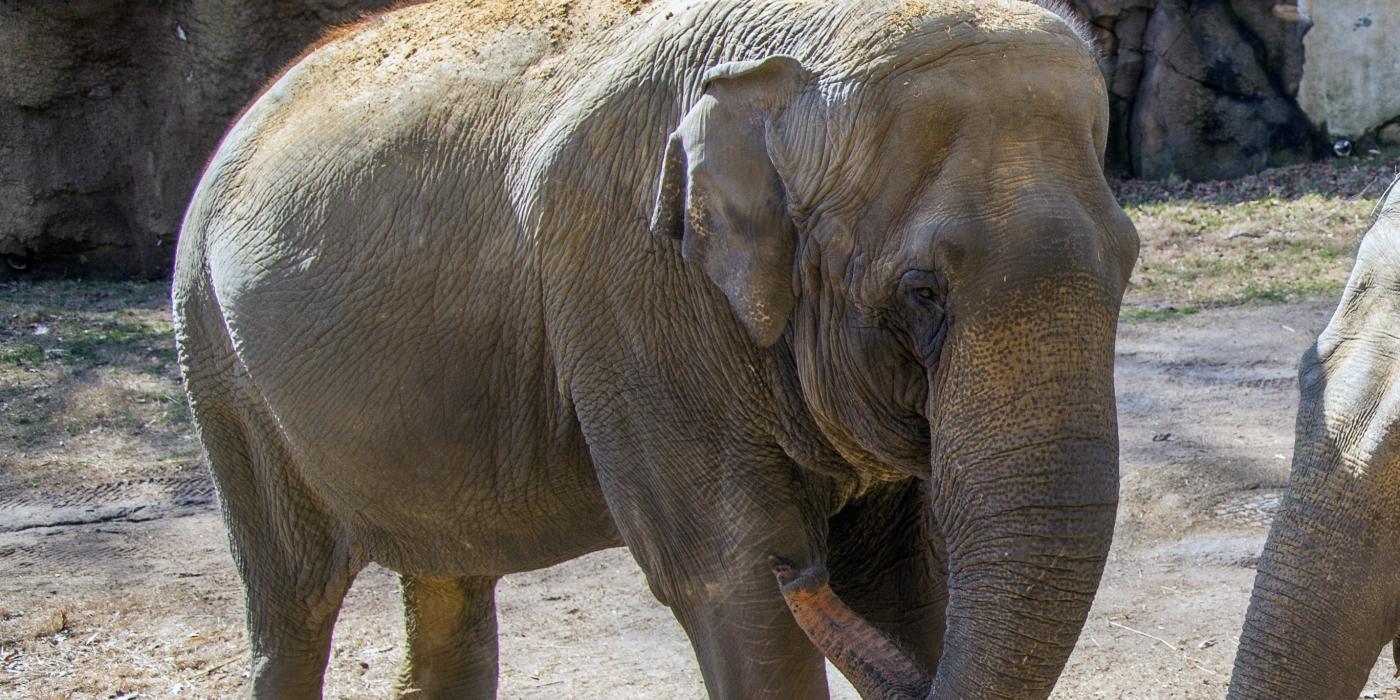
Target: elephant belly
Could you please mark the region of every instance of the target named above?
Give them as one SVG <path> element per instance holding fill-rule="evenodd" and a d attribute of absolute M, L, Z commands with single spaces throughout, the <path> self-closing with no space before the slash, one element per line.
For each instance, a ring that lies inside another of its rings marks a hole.
<path fill-rule="evenodd" d="M 398 570 L 438 574 L 498 574 L 544 566 L 619 542 L 600 492 L 577 421 L 559 395 L 554 372 L 543 347 L 543 323 L 528 302 L 483 302 L 529 286 L 519 276 L 465 275 L 454 280 L 409 272 L 390 279 L 369 276 L 333 286 L 291 271 L 270 274 L 230 295 L 221 295 L 238 354 L 296 458 L 299 476 L 369 557 Z"/>
<path fill-rule="evenodd" d="M 505 425 L 464 425 L 442 431 L 408 429 L 392 421 L 364 427 L 372 446 L 320 443 L 301 467 L 310 485 L 351 533 L 354 544 L 370 558 L 398 571 L 440 575 L 502 574 L 543 567 L 619 542 L 582 442 L 566 434 L 553 441 L 547 428 L 523 416 L 503 415 L 539 428 L 518 432 Z"/>
<path fill-rule="evenodd" d="M 338 521 L 346 525 L 355 544 L 369 558 L 398 571 L 440 575 L 501 574 L 547 566 L 619 542 L 581 439 L 573 429 L 558 433 L 523 409 L 500 408 L 497 420 L 460 407 L 441 418 L 426 421 L 420 416 L 443 407 L 385 397 L 380 401 L 389 407 L 359 404 L 352 413 L 365 417 L 346 422 L 358 435 L 340 432 L 311 439 L 298 439 L 302 420 L 285 421 L 304 479 Z M 407 423 L 402 417 L 420 415 Z"/>
<path fill-rule="evenodd" d="M 439 576 L 500 575 L 549 566 L 589 552 L 621 544 L 611 518 L 591 478 L 577 478 L 577 470 L 537 469 L 515 465 L 490 465 L 466 457 L 453 463 L 400 465 L 374 472 L 362 480 L 323 482 L 314 487 L 323 494 L 338 520 L 346 524 L 353 547 L 369 559 L 399 572 Z M 310 466 L 309 471 L 318 476 L 322 470 Z M 512 483 L 524 477 L 527 483 Z"/>

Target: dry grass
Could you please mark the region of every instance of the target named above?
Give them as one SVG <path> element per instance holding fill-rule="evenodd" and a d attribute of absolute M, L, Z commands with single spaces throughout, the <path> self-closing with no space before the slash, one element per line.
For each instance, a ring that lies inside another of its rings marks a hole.
<path fill-rule="evenodd" d="M 179 388 L 164 283 L 53 282 L 0 285 L 0 444 L 0 493 L 21 486 L 54 486 L 94 480 L 161 475 L 196 465 L 199 456 L 184 398 Z"/>
<path fill-rule="evenodd" d="M 1369 226 L 1371 213 L 1390 181 L 1400 174 L 1400 153 L 1386 153 L 1360 159 L 1285 167 L 1229 182 L 1169 183 L 1126 181 L 1115 184 L 1121 201 L 1138 228 L 1142 243 L 1139 262 L 1126 298 L 1125 319 L 1152 319 L 1193 312 L 1203 307 L 1337 297 L 1347 277 L 1359 239 Z"/>
<path fill-rule="evenodd" d="M 156 570 L 143 581 L 127 580 L 106 590 L 83 583 L 64 586 L 61 605 L 46 605 L 29 596 L 18 604 L 32 606 L 32 613 L 8 612 L 0 624 L 0 697 L 53 698 L 226 698 L 244 695 L 249 673 L 248 647 L 244 636 L 241 594 L 227 553 L 182 552 L 204 570 L 189 580 L 164 575 L 158 563 L 148 562 Z M 327 698 L 390 697 L 403 652 L 403 633 L 396 609 L 395 579 L 382 569 L 366 572 L 349 598 L 336 631 L 324 692 Z M 154 559 L 162 553 L 150 550 L 142 558 Z"/>
<path fill-rule="evenodd" d="M 213 697 L 238 695 L 245 681 L 246 651 L 237 607 L 201 605 L 192 595 L 177 595 L 154 611 L 144 591 L 137 589 L 100 599 L 76 601 L 80 609 L 42 608 L 33 615 L 32 631 L 19 638 L 0 642 L 0 695 L 6 693 L 4 675 L 17 682 L 12 689 L 27 697 L 99 698 L 134 697 Z"/>

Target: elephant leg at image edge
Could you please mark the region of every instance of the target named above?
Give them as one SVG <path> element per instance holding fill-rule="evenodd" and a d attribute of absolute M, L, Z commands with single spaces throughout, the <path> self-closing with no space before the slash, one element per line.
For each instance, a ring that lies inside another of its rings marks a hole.
<path fill-rule="evenodd" d="M 498 659 L 497 622 L 494 594 L 497 579 L 493 577 L 446 578 L 402 575 L 401 579 L 408 649 L 395 696 L 421 698 L 494 698 L 497 690 Z"/>

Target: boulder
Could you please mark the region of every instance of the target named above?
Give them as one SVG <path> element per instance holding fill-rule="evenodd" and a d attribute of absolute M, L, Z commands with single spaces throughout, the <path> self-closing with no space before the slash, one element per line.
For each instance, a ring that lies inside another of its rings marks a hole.
<path fill-rule="evenodd" d="M 1381 128 L 1378 132 L 1378 139 L 1383 145 L 1390 146 L 1395 146 L 1400 145 L 1400 122 L 1393 122 Z"/>
<path fill-rule="evenodd" d="M 1298 11 L 1313 25 L 1304 39 L 1307 61 L 1298 95 L 1299 104 L 1313 122 L 1326 130 L 1331 137 L 1359 138 L 1400 115 L 1400 52 L 1397 48 L 1397 39 L 1400 35 L 1400 3 L 1390 0 L 1302 0 Z"/>
<path fill-rule="evenodd" d="M 1240 3 L 1200 0 L 1161 0 L 1155 9 L 1143 42 L 1146 63 L 1128 129 L 1134 173 L 1150 180 L 1178 176 L 1193 180 L 1232 178 L 1256 172 L 1271 164 L 1303 160 L 1312 155 L 1312 127 L 1287 91 L 1287 77 L 1281 72 L 1290 66 L 1289 55 L 1298 52 L 1295 46 L 1275 43 L 1276 56 L 1271 63 L 1266 41 L 1233 6 Z M 1255 16 L 1269 30 L 1281 20 Z"/>
<path fill-rule="evenodd" d="M 1143 52 L 1143 40 L 1156 0 L 1073 0 L 1070 4 L 1079 15 L 1088 21 L 1093 31 L 1102 57 L 1101 62 L 1109 94 L 1110 120 L 1110 133 L 1108 141 L 1107 164 L 1110 170 L 1120 174 L 1130 174 L 1134 171 L 1131 155 L 1128 115 L 1131 115 L 1146 61 Z"/>
<path fill-rule="evenodd" d="M 1112 122 L 1107 166 L 1115 173 L 1155 179 L 1175 177 L 1197 180 L 1236 177 L 1273 165 L 1319 156 L 1322 146 L 1317 134 L 1294 100 L 1303 66 L 1303 25 L 1293 13 L 1276 11 L 1281 5 L 1253 0 L 1073 0 L 1072 6 L 1095 27 L 1105 58 L 1104 68 L 1109 87 Z"/>

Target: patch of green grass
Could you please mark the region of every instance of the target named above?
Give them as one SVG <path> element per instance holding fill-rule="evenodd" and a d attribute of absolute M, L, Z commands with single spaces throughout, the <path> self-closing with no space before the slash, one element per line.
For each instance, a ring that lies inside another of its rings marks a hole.
<path fill-rule="evenodd" d="M 76 336 L 61 346 L 71 359 L 92 364 L 105 364 L 116 357 L 132 354 L 153 354 L 171 362 L 175 360 L 174 350 L 170 345 L 170 330 L 168 324 L 163 328 L 145 324 L 129 323 L 102 324 L 97 328 L 82 329 Z"/>
<path fill-rule="evenodd" d="M 186 425 L 192 423 L 192 417 L 184 393 L 172 387 L 161 391 L 141 393 L 138 400 L 144 403 L 151 403 L 158 407 L 160 412 L 157 419 L 161 425 Z"/>
<path fill-rule="evenodd" d="M 31 367 L 36 367 L 43 363 L 46 354 L 43 347 L 26 343 L 14 343 L 0 344 L 0 363 Z"/>
<path fill-rule="evenodd" d="M 1312 299 L 1325 299 L 1339 298 L 1346 282 L 1327 279 L 1297 281 L 1287 284 L 1273 282 L 1249 283 L 1240 291 L 1240 300 L 1244 303 L 1258 302 L 1269 303 L 1280 303 Z"/>
<path fill-rule="evenodd" d="M 1128 322 L 1151 321 L 1161 321 L 1173 319 L 1198 313 L 1201 310 L 1197 306 L 1165 307 L 1160 308 L 1124 305 L 1121 310 L 1120 319 Z"/>
<path fill-rule="evenodd" d="M 1154 320 L 1182 315 L 1174 309 L 1335 298 L 1345 284 L 1359 239 L 1370 225 L 1372 211 L 1392 178 L 1400 171 L 1400 150 L 1385 158 L 1355 159 L 1280 168 L 1235 181 L 1209 183 L 1124 181 L 1114 185 L 1122 203 L 1137 227 L 1141 243 L 1140 256 L 1125 298 L 1124 320 Z"/>
<path fill-rule="evenodd" d="M 0 283 L 0 492 L 18 485 L 49 485 L 95 479 L 129 478 L 134 475 L 161 475 L 198 461 L 198 452 L 192 453 L 192 424 L 180 386 L 169 316 L 167 283 L 118 283 L 99 281 L 65 281 L 57 282 Z"/>

